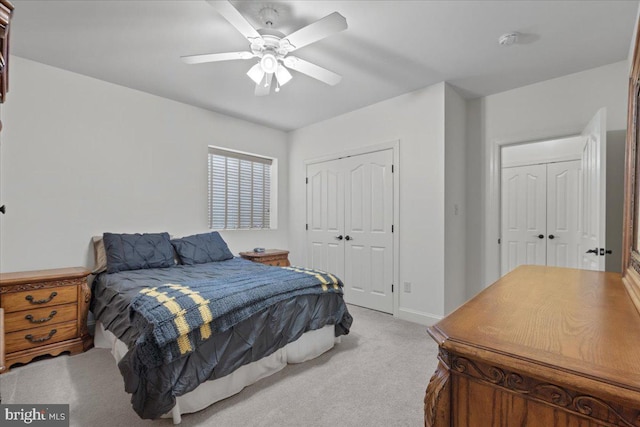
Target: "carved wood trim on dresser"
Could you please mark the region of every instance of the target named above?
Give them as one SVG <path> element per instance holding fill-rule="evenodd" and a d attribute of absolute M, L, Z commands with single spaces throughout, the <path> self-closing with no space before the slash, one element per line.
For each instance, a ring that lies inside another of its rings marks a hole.
<path fill-rule="evenodd" d="M 427 388 L 425 399 L 425 426 L 498 426 L 591 427 L 612 426 L 640 427 L 640 316 L 625 291 L 619 274 L 535 266 L 522 266 L 507 275 L 427 331 L 439 345 L 438 367 Z"/>
<path fill-rule="evenodd" d="M 91 295 L 87 280 L 88 270 L 80 267 L 0 274 L 0 306 L 4 311 L 5 329 L 2 337 L 6 352 L 6 372 L 14 363 L 27 363 L 37 356 L 48 354 L 54 356 L 66 351 L 75 354 L 85 351 L 93 346 L 93 339 L 88 331 L 87 319 Z"/>

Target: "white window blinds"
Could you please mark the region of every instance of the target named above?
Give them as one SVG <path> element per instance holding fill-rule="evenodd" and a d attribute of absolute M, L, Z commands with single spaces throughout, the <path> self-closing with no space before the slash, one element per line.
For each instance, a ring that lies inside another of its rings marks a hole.
<path fill-rule="evenodd" d="M 209 147 L 208 161 L 209 193 L 209 225 L 211 229 L 261 229 L 270 228 L 270 211 L 271 159 L 231 151 L 213 147 Z"/>

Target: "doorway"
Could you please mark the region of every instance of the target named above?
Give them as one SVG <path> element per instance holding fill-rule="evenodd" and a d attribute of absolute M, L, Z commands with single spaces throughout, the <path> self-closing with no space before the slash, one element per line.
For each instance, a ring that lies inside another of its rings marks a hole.
<path fill-rule="evenodd" d="M 576 268 L 579 264 L 579 251 L 578 190 L 580 174 L 580 160 L 536 164 L 525 166 L 502 167 L 502 235 L 503 243 L 501 254 L 502 276 L 521 264 L 554 266 Z"/>
<path fill-rule="evenodd" d="M 605 271 L 604 256 L 610 251 L 605 248 L 606 212 L 606 134 L 605 109 L 600 109 L 579 136 L 524 144 L 503 146 L 501 152 L 501 218 L 500 263 L 502 276 L 521 264 L 547 265 Z"/>

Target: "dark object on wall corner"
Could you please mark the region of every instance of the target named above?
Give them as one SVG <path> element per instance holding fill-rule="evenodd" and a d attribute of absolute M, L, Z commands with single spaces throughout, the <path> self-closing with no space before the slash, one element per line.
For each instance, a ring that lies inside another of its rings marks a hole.
<path fill-rule="evenodd" d="M 15 7 L 7 0 L 0 0 L 0 103 L 5 101 L 8 90 L 9 46 L 10 22 Z"/>

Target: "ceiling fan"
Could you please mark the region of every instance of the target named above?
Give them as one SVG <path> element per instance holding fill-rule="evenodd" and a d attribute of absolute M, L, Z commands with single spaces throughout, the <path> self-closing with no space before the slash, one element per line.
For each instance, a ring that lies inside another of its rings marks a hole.
<path fill-rule="evenodd" d="M 272 28 L 278 17 L 278 10 L 272 5 L 265 5 L 260 11 L 260 16 L 265 24 L 265 28 L 256 30 L 229 1 L 206 0 L 212 6 L 250 42 L 250 51 L 218 53 L 184 56 L 180 57 L 186 64 L 194 64 L 241 59 L 247 60 L 259 57 L 259 61 L 246 73 L 256 84 L 255 95 L 260 96 L 269 95 L 272 86 L 272 82 L 275 77 L 275 91 L 278 92 L 282 86 L 291 80 L 292 76 L 288 69 L 294 70 L 333 86 L 339 83 L 342 77 L 336 73 L 294 56 L 288 55 L 293 51 L 315 42 L 347 28 L 347 21 L 339 12 L 334 12 L 321 19 L 286 36 L 280 32 Z"/>

